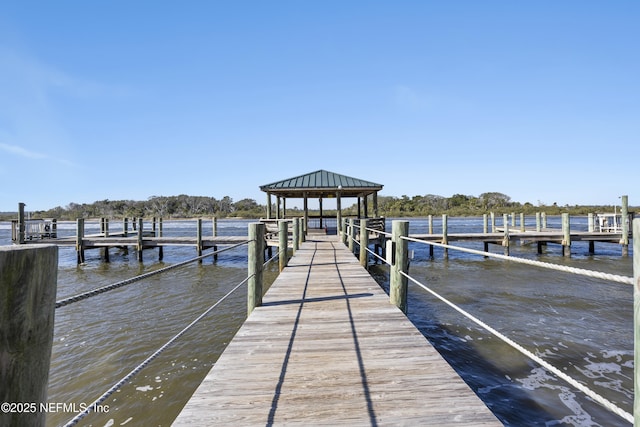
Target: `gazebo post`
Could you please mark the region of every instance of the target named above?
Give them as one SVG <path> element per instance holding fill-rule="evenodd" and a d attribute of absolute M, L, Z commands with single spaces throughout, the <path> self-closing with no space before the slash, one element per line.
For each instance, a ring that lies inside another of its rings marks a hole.
<path fill-rule="evenodd" d="M 320 196 L 319 201 L 320 219 L 320 220 L 319 226 L 321 230 L 323 227 L 323 201 L 322 196 Z"/>
<path fill-rule="evenodd" d="M 377 191 L 376 191 L 372 194 L 373 202 L 373 214 L 375 218 L 377 218 L 379 217 L 378 210 L 378 206 Z"/>
<path fill-rule="evenodd" d="M 271 193 L 269 192 L 267 192 L 267 207 L 266 211 L 267 219 L 271 219 L 272 214 L 271 209 Z"/>
<path fill-rule="evenodd" d="M 357 196 L 357 217 L 360 218 L 361 218 L 361 197 L 359 196 Z"/>
<path fill-rule="evenodd" d="M 364 212 L 363 218 L 368 218 L 368 195 L 364 195 L 363 198 L 363 206 Z"/>
<path fill-rule="evenodd" d="M 338 190 L 336 193 L 336 203 L 337 211 L 336 215 L 337 233 L 339 237 L 340 235 L 341 225 L 342 221 L 341 202 L 341 192 Z"/>
<path fill-rule="evenodd" d="M 306 192 L 303 193 L 304 199 L 304 228 L 306 232 L 308 229 L 308 193 Z"/>
<path fill-rule="evenodd" d="M 283 197 L 282 202 L 282 219 L 285 219 L 286 217 L 286 197 Z"/>

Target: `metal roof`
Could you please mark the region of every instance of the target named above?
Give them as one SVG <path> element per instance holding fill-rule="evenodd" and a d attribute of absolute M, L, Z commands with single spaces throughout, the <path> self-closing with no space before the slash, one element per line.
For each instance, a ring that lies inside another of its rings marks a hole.
<path fill-rule="evenodd" d="M 260 186 L 260 189 L 265 192 L 276 194 L 282 197 L 288 197 L 297 198 L 304 197 L 304 192 L 309 197 L 316 197 L 335 196 L 336 192 L 340 191 L 342 197 L 355 197 L 368 195 L 381 190 L 383 186 L 379 184 L 368 181 L 339 174 L 324 170 L 319 170 L 313 172 Z"/>

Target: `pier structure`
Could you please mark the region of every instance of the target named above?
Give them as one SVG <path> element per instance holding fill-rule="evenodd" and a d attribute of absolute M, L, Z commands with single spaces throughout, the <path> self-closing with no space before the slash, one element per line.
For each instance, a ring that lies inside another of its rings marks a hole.
<path fill-rule="evenodd" d="M 175 421 L 173 426 L 244 425 L 278 425 L 290 423 L 312 425 L 416 425 L 497 426 L 501 424 L 486 406 L 411 323 L 396 305 L 390 304 L 389 298 L 337 236 L 314 234 L 307 237 L 248 318 Z"/>
<path fill-rule="evenodd" d="M 496 426 L 502 424 L 406 317 L 408 284 L 412 282 L 447 303 L 452 304 L 409 275 L 409 242 L 444 246 L 448 249 L 465 251 L 634 285 L 639 283 L 640 259 L 640 219 L 633 221 L 634 251 L 634 277 L 625 277 L 451 246 L 449 242 L 467 237 L 448 233 L 445 215 L 441 235 L 434 234 L 431 225 L 427 235 L 409 235 L 409 221 L 393 221 L 390 234 L 378 219 L 354 218 L 341 221 L 337 235 L 305 231 L 301 219 L 277 219 L 278 256 L 281 272 L 265 294 L 261 276 L 265 265 L 265 247 L 269 242 L 268 222 L 249 224 L 248 236 L 222 237 L 248 245 L 248 277 L 113 386 L 68 425 L 74 425 L 135 375 L 190 328 L 246 282 L 247 286 L 247 319 L 176 419 L 173 425 L 239 424 L 244 425 L 309 424 L 340 425 L 425 425 Z M 108 221 L 102 221 L 100 237 L 84 236 L 83 221 L 79 220 L 75 245 L 82 248 L 136 241 L 139 254 L 143 247 L 160 247 L 164 244 L 161 224 L 146 237 L 142 220 L 137 221 L 135 236 L 129 236 L 126 226 L 122 234 L 109 232 Z M 633 422 L 633 416 L 494 329 L 457 307 L 463 314 L 540 365 L 627 421 Z M 59 301 L 48 298 L 46 307 L 57 309 L 195 261 L 209 255 L 202 256 Z M 384 241 L 386 252 L 383 261 L 389 264 L 389 296 L 383 291 L 367 270 L 369 256 L 378 256 L 368 248 L 372 238 Z M 504 216 L 502 231 L 485 232 L 486 243 L 510 242 L 519 232 L 531 237 L 525 228 L 515 232 Z M 21 284 L 13 280 L 24 276 L 11 272 L 12 267 L 29 268 L 35 263 L 13 262 L 0 263 L 0 271 L 9 271 L 12 280 L 3 281 L 9 291 Z M 23 364 L 13 376 L 21 385 L 41 375 L 29 372 L 29 364 Z M 199 219 L 195 241 L 199 252 L 207 246 Z M 572 238 L 567 217 L 563 224 L 561 245 Z M 635 310 L 634 329 L 636 341 L 640 330 L 639 310 Z M 189 238 L 173 237 L 173 244 L 194 244 Z M 51 332 L 54 324 L 43 319 L 41 329 Z M 39 347 L 31 346 L 26 350 L 31 354 L 42 353 Z M 638 306 L 638 286 L 634 286 L 634 302 Z M 210 244 L 221 244 L 214 232 Z M 41 239 L 46 244 L 67 239 Z M 637 367 L 640 353 L 636 350 L 635 363 Z M 55 260 L 55 251 L 50 251 L 49 259 Z M 624 231 L 618 243 L 625 244 Z M 636 385 L 640 370 L 635 370 Z M 37 271 L 40 278 L 44 266 Z M 291 244 L 293 257 L 289 257 Z"/>

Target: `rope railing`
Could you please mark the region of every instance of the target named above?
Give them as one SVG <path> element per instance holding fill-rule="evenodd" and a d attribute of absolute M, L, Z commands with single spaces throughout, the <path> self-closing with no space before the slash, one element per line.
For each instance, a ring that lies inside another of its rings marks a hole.
<path fill-rule="evenodd" d="M 72 419 L 65 424 L 65 427 L 70 427 L 75 425 L 125 384 L 128 382 L 144 368 L 155 359 L 177 340 L 182 336 L 207 315 L 249 280 L 252 276 L 248 276 L 219 300 L 200 315 L 152 354 L 106 391 L 98 398 Z"/>
<path fill-rule="evenodd" d="M 507 255 L 499 254 L 451 245 L 417 239 L 403 236 L 402 239 L 413 242 L 427 244 L 439 247 L 490 257 L 534 266 L 549 269 L 596 278 L 626 284 L 633 285 L 633 277 L 624 276 L 584 269 L 545 262 Z"/>
<path fill-rule="evenodd" d="M 423 289 L 521 353 L 582 392 L 605 408 L 629 422 L 634 422 L 633 414 L 623 410 L 612 402 L 595 392 L 506 336 L 434 291 L 408 274 L 408 242 L 426 244 L 435 246 L 524 264 L 549 269 L 626 284 L 634 284 L 634 279 L 630 277 L 544 262 L 511 256 L 498 254 L 457 246 L 422 240 L 408 236 L 408 222 L 398 221 L 398 229 L 394 220 L 394 232 L 389 234 L 394 242 L 393 250 L 395 251 L 395 245 L 401 245 L 400 252 L 396 252 L 397 257 L 402 252 L 401 259 L 394 259 L 393 264 L 371 251 L 368 247 L 364 249 L 385 263 L 391 266 L 392 270 L 390 280 L 390 299 L 401 309 L 406 312 L 406 282 L 410 281 Z M 405 223 L 403 232 L 403 226 L 399 223 Z M 353 233 L 347 233 L 350 238 Z M 351 224 L 354 228 L 358 226 Z"/>
<path fill-rule="evenodd" d="M 125 286 L 145 279 L 180 267 L 229 250 L 248 243 L 250 241 L 246 241 L 228 247 L 187 260 L 153 271 L 127 279 L 89 291 L 66 298 L 56 302 L 55 307 L 56 309 L 70 304 L 76 302 Z"/>
<path fill-rule="evenodd" d="M 601 405 L 610 411 L 630 422 L 633 422 L 633 415 L 625 411 L 607 399 L 603 397 L 571 377 L 522 346 L 463 309 L 453 303 L 406 273 L 402 272 L 400 273 L 409 280 L 434 296 L 464 316 L 492 334 L 510 346 L 531 359 L 588 396 Z"/>

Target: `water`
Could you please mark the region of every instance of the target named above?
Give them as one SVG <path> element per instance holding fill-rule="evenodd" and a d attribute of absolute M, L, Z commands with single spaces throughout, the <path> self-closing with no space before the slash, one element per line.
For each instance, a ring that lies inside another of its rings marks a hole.
<path fill-rule="evenodd" d="M 415 255 L 411 263 L 411 275 L 624 409 L 632 413 L 633 395 L 633 287 L 450 251 L 448 260 L 443 260 L 441 249 L 435 248 L 434 259 L 429 259 L 427 245 L 409 244 Z M 89 404 L 246 277 L 246 246 L 221 254 L 217 262 L 209 259 L 56 310 L 56 321 L 49 389 L 49 402 Z M 552 375 L 418 287 L 409 284 L 409 317 L 506 426 L 611 426 L 628 424 Z M 110 412 L 88 415 L 79 424 L 99 426 L 140 425 L 169 426 L 245 319 L 247 290 L 243 289 L 204 319 L 105 402 Z M 135 252 L 111 251 L 111 263 L 101 262 L 99 250 L 88 250 L 85 265 L 77 266 L 74 248 L 61 248 L 58 282 L 58 299 L 121 280 L 195 256 L 195 248 L 164 248 L 164 262 L 158 262 L 157 250 L 145 251 L 145 263 L 137 263 Z M 596 255 L 589 255 L 587 244 L 573 243 L 571 259 L 562 258 L 560 245 L 549 245 L 542 256 L 537 254 L 535 245 L 512 247 L 512 255 L 631 276 L 633 259 L 620 257 L 620 245 L 596 244 Z M 449 218 L 449 233 L 482 231 L 481 219 Z M 218 221 L 219 235 L 247 235 L 248 220 Z M 194 222 L 164 222 L 165 235 L 195 235 Z M 74 417 L 75 413 L 49 413 L 46 425 L 57 426 Z M 374 266 L 371 273 L 388 290 L 388 267 Z M 411 233 L 427 233 L 427 220 L 410 219 Z M 10 238 L 9 224 L 0 223 L 0 244 L 7 244 Z M 586 229 L 586 218 L 572 218 L 572 228 Z M 59 234 L 74 234 L 74 224 L 59 225 Z M 559 227 L 559 218 L 551 217 L 548 225 Z M 270 282 L 276 274 L 274 265 L 267 276 Z M 482 248 L 480 243 L 465 243 L 467 247 Z M 97 225 L 90 225 L 86 233 L 97 231 Z M 436 219 L 434 231 L 439 232 L 440 222 Z M 492 245 L 491 250 L 501 253 L 501 248 Z"/>

